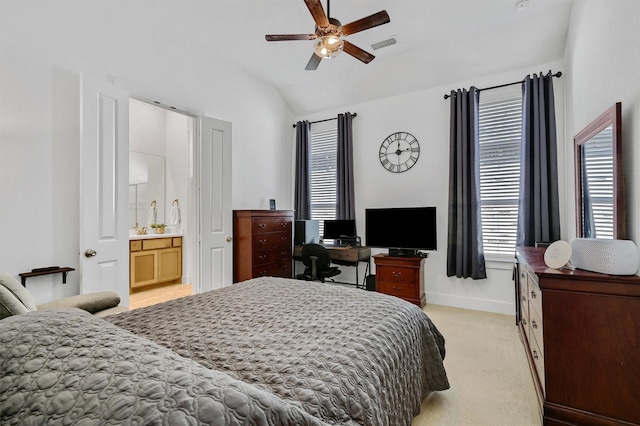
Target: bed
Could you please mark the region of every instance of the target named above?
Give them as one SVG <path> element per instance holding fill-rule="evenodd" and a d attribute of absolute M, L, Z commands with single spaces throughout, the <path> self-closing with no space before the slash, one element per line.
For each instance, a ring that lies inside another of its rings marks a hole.
<path fill-rule="evenodd" d="M 60 332 L 66 336 L 81 333 L 85 336 L 86 353 L 79 352 L 87 366 L 100 371 L 84 371 L 84 375 L 105 374 L 101 383 L 119 383 L 123 397 L 130 396 L 120 404 L 145 424 L 162 423 L 154 412 L 160 405 L 165 416 L 181 414 L 198 423 L 221 424 L 277 424 L 408 425 L 419 411 L 422 399 L 431 392 L 449 388 L 444 365 L 444 339 L 422 310 L 402 300 L 381 294 L 327 284 L 263 276 L 221 289 L 99 319 L 84 313 L 74 312 L 81 320 L 82 327 L 68 331 L 61 325 L 58 331 L 49 317 L 43 317 L 47 329 L 29 321 L 30 332 L 3 330 L 4 320 L 0 321 L 0 345 L 21 335 L 18 352 L 48 358 L 11 359 L 13 381 L 0 378 L 0 393 L 10 393 L 28 387 L 14 370 L 35 363 L 39 365 L 35 377 L 23 376 L 27 382 L 52 381 L 59 368 L 52 356 L 57 350 L 37 351 L 38 342 L 60 342 Z M 14 416 L 30 404 L 23 402 L 20 409 L 15 408 L 15 399 L 27 400 L 29 391 L 20 397 L 0 395 L 0 407 L 13 397 Z M 153 381 L 147 384 L 153 391 L 140 391 L 138 385 L 106 379 L 114 374 L 121 380 Z M 100 348 L 114 339 L 128 344 L 104 356 Z M 166 398 L 167 392 L 183 396 L 178 404 L 173 397 L 168 401 L 144 400 L 148 394 Z M 156 354 L 151 362 L 151 373 L 138 364 L 146 352 Z M 210 393 L 211 403 L 204 410 L 194 401 L 202 396 L 203 389 Z M 132 375 L 123 374 L 115 366 L 124 361 L 131 363 Z M 0 349 L 2 373 L 7 373 L 6 349 Z M 73 408 L 79 416 L 86 408 L 75 404 Z M 88 362 L 100 354 L 101 363 Z M 46 338 L 48 331 L 58 337 Z M 5 418 L 0 408 L 0 424 Z M 51 313 L 33 312 L 42 316 Z M 211 416 L 221 420 L 211 422 Z"/>

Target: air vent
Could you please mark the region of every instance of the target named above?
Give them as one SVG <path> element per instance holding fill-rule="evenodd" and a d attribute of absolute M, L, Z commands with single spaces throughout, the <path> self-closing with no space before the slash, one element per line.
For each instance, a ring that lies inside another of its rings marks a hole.
<path fill-rule="evenodd" d="M 397 43 L 397 39 L 394 37 L 390 37 L 386 39 L 375 43 L 371 44 L 372 49 L 376 50 L 387 47 L 393 45 Z"/>

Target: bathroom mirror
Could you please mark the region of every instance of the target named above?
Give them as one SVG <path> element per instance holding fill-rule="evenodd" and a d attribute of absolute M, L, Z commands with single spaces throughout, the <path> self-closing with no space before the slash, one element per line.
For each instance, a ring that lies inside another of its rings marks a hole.
<path fill-rule="evenodd" d="M 135 152 L 129 152 L 129 228 L 140 227 L 148 227 L 153 223 L 165 223 L 165 157 L 154 155 Z"/>
<path fill-rule="evenodd" d="M 621 103 L 617 103 L 605 112 L 575 136 L 576 221 L 577 225 L 577 237 L 612 239 L 622 239 L 626 238 L 625 209 L 623 187 L 621 148 Z"/>

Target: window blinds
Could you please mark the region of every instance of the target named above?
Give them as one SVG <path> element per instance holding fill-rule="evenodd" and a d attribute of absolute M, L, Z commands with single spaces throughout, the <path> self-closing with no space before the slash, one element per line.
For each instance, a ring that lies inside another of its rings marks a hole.
<path fill-rule="evenodd" d="M 323 235 L 323 221 L 335 219 L 336 213 L 336 190 L 337 184 L 336 180 L 337 156 L 337 126 L 336 121 L 332 121 L 311 124 L 310 137 L 310 162 L 309 166 L 311 193 L 311 219 L 320 221 L 320 235 Z"/>
<path fill-rule="evenodd" d="M 516 241 L 518 211 L 522 120 L 522 95 L 512 95 L 507 98 L 485 102 L 481 99 L 479 107 L 479 156 L 481 212 L 484 254 L 513 255 Z"/>

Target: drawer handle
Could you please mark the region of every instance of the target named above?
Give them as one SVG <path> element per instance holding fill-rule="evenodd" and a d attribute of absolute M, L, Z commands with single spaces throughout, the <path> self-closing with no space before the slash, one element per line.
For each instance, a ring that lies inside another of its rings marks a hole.
<path fill-rule="evenodd" d="M 531 297 L 535 299 L 537 296 L 535 292 L 533 291 L 531 291 Z"/>
<path fill-rule="evenodd" d="M 523 294 L 522 299 L 523 300 L 521 301 L 526 302 L 526 298 Z"/>
<path fill-rule="evenodd" d="M 264 245 L 268 242 L 267 241 L 266 239 L 260 239 L 259 242 L 259 244 Z"/>
<path fill-rule="evenodd" d="M 281 242 L 282 240 L 283 242 L 288 240 L 288 238 L 284 236 L 282 236 L 281 238 Z"/>
<path fill-rule="evenodd" d="M 266 228 L 267 225 L 264 223 L 260 223 L 258 226 L 263 229 Z"/>
<path fill-rule="evenodd" d="M 392 271 L 392 275 L 396 277 L 398 277 L 402 275 L 402 272 L 394 271 Z"/>
<path fill-rule="evenodd" d="M 400 287 L 395 287 L 395 286 L 391 288 L 396 291 L 400 291 L 403 289 Z"/>
<path fill-rule="evenodd" d="M 288 223 L 289 222 L 281 222 L 281 227 L 286 228 Z"/>
<path fill-rule="evenodd" d="M 281 255 L 284 256 L 285 256 L 289 253 L 286 251 L 281 251 Z"/>
<path fill-rule="evenodd" d="M 260 255 L 259 258 L 261 260 L 265 260 L 267 257 L 267 255 Z"/>
<path fill-rule="evenodd" d="M 533 350 L 532 355 L 533 353 L 533 357 L 535 360 L 539 359 L 538 355 L 536 350 Z"/>
<path fill-rule="evenodd" d="M 532 326 L 532 328 L 536 329 L 538 328 L 537 324 L 535 320 L 532 320 L 531 324 Z"/>
<path fill-rule="evenodd" d="M 526 326 L 527 324 L 526 318 L 525 320 L 524 318 L 522 319 L 521 320 L 522 325 Z"/>

